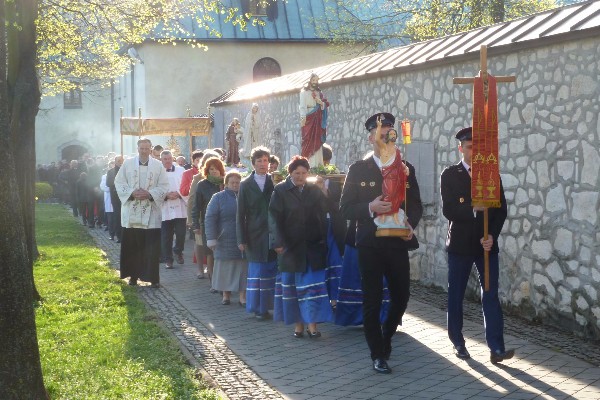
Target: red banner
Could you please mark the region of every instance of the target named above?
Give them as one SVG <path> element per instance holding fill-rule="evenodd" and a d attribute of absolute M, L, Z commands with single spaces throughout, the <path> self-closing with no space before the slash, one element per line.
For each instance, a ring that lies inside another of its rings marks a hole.
<path fill-rule="evenodd" d="M 481 74 L 474 79 L 473 138 L 472 142 L 473 146 L 471 168 L 472 177 L 471 192 L 473 207 L 499 208 L 501 204 L 500 197 L 500 184 L 498 142 L 498 114 L 496 80 L 493 76 L 487 74 L 487 89 Z"/>

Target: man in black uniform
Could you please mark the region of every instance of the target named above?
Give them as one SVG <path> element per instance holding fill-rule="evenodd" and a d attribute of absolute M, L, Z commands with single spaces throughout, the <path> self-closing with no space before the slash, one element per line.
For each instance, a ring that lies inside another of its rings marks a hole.
<path fill-rule="evenodd" d="M 344 186 L 340 202 L 340 209 L 344 218 L 357 221 L 356 234 L 359 267 L 362 281 L 363 301 L 363 320 L 365 335 L 370 351 L 374 370 L 380 373 L 392 373 L 386 361 L 390 358 L 392 337 L 395 333 L 408 304 L 410 284 L 410 268 L 408 251 L 418 248 L 418 242 L 411 229 L 410 236 L 406 238 L 392 237 L 376 237 L 376 226 L 373 219 L 379 214 L 391 212 L 391 202 L 381 200 L 383 178 L 381 168 L 393 164 L 395 155 L 385 165 L 381 165 L 379 150 L 375 143 L 375 137 L 378 117 L 382 116 L 381 136 L 393 128 L 396 118 L 390 113 L 379 113 L 370 117 L 365 124 L 374 152 L 373 156 L 356 162 L 350 168 Z M 408 224 L 414 229 L 421 218 L 423 209 L 414 167 L 406 161 L 409 172 L 407 180 L 406 200 L 402 205 L 408 218 Z M 386 321 L 381 325 L 379 321 L 384 275 L 387 281 L 390 297 L 390 307 Z"/>
<path fill-rule="evenodd" d="M 445 169 L 441 176 L 442 213 L 449 221 L 446 244 L 448 255 L 448 312 L 447 316 L 449 337 L 454 346 L 455 355 L 462 359 L 470 358 L 462 332 L 463 320 L 463 310 L 462 305 L 468 281 L 473 264 L 476 266 L 481 287 L 484 287 L 484 250 L 489 251 L 489 260 L 490 286 L 487 292 L 481 289 L 486 339 L 491 352 L 490 359 L 493 364 L 513 357 L 514 350 L 505 350 L 503 335 L 503 315 L 498 295 L 499 262 L 497 241 L 507 215 L 507 206 L 501 182 L 500 180 L 501 208 L 488 208 L 489 219 L 488 238 L 483 238 L 484 224 L 482 207 L 472 207 L 471 186 L 472 127 L 459 130 L 455 137 L 460 143 L 458 148 L 463 157 L 460 162 Z"/>

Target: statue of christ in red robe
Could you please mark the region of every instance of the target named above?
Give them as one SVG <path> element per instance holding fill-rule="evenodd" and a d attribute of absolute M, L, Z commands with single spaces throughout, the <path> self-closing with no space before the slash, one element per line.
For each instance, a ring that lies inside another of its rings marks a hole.
<path fill-rule="evenodd" d="M 301 146 L 301 155 L 309 159 L 310 165 L 314 166 L 323 165 L 323 159 L 321 147 L 326 140 L 326 131 L 328 108 L 330 104 L 324 96 L 319 87 L 319 77 L 315 74 L 311 74 L 309 82 L 300 92 L 300 103 L 299 107 L 300 115 L 300 123 L 302 135 Z"/>

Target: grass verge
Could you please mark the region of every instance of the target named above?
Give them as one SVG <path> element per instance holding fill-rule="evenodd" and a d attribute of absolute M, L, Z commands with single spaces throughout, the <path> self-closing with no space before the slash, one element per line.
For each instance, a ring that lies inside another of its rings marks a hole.
<path fill-rule="evenodd" d="M 204 388 L 176 345 L 139 298 L 135 289 L 124 284 L 109 267 L 107 261 L 80 224 L 60 205 L 39 204 L 36 209 L 36 238 L 41 255 L 34 267 L 36 286 L 43 299 L 36 312 L 37 332 L 45 383 L 52 399 L 218 399 L 216 392 Z"/>

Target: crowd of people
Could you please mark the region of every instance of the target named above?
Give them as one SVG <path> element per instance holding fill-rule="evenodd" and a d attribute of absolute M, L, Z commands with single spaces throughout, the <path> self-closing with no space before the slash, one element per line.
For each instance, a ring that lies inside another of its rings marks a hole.
<path fill-rule="evenodd" d="M 363 325 L 374 371 L 390 374 L 388 363 L 392 350 L 392 339 L 407 307 L 410 293 L 409 251 L 420 247 L 414 232 L 423 213 L 415 167 L 404 160 L 395 145 L 394 115 L 387 113 L 373 115 L 364 123 L 372 150 L 365 157 L 351 165 L 343 181 L 321 176 L 310 176 L 309 158 L 294 155 L 284 167 L 288 177 L 277 184 L 272 174 L 281 170 L 280 160 L 265 147 L 256 145 L 250 152 L 251 171 L 247 173 L 226 165 L 233 158 L 222 148 L 192 151 L 190 163 L 146 138 L 138 139 L 138 155 L 126 159 L 113 154 L 106 157 L 89 158 L 45 170 L 44 175 L 64 184 L 66 196 L 75 216 L 81 216 L 83 223 L 91 227 L 104 225 L 111 238 L 121 243 L 120 275 L 131 285 L 137 285 L 139 280 L 149 282 L 151 288 L 160 288 L 160 263 L 167 271 L 184 262 L 183 251 L 188 234 L 192 240 L 196 278 L 209 281 L 211 293 L 221 293 L 220 304 L 227 306 L 235 302 L 259 321 L 273 320 L 294 326 L 289 335 L 299 339 L 321 337 L 320 324 Z M 491 252 L 492 290 L 484 294 L 485 329 L 493 363 L 513 357 L 514 351 L 504 349 L 502 315 L 497 293 L 498 268 L 497 239 L 506 217 L 506 203 L 503 196 L 503 207 L 493 213 L 489 238 L 483 238 L 480 231 L 482 209 L 470 207 L 468 197 L 471 131 L 467 129 L 457 133 L 462 165 L 449 167 L 442 175 L 443 213 L 450 222 L 448 236 L 449 268 L 449 300 L 448 317 L 449 335 L 458 358 L 470 358 L 462 332 L 462 302 L 469 272 L 475 263 L 480 273 L 484 250 Z M 398 213 L 404 214 L 405 235 L 379 235 L 377 218 Z M 400 210 L 393 210 L 395 200 L 388 190 L 400 180 L 405 186 Z M 324 165 L 330 164 L 333 149 L 325 142 L 320 148 Z M 381 146 L 382 138 L 393 138 L 389 153 Z M 230 164 L 238 164 L 237 155 Z"/>

